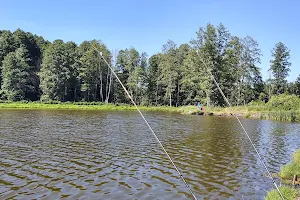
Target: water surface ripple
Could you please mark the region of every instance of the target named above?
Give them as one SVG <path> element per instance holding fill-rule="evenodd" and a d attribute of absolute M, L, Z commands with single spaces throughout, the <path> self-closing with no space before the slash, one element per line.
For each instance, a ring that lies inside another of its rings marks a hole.
<path fill-rule="evenodd" d="M 0 199 L 153 199 L 187 199 L 191 197 L 178 175 L 142 120 L 136 112 L 63 111 L 31 110 L 0 110 Z M 166 113 L 146 112 L 146 117 L 161 140 L 199 199 L 264 199 L 267 190 L 271 189 L 272 185 L 254 151 L 234 118 L 190 116 Z M 300 124 L 283 123 L 264 120 L 258 120 L 242 119 L 245 126 L 266 162 L 272 173 L 276 173 L 281 165 L 289 161 L 291 155 L 300 145 Z"/>

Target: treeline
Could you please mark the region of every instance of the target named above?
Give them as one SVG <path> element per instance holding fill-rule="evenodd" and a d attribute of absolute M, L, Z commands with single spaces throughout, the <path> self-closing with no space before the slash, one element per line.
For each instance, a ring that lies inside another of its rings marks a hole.
<path fill-rule="evenodd" d="M 209 74 L 209 70 L 213 74 L 230 102 L 234 105 L 242 105 L 258 99 L 268 101 L 271 96 L 281 94 L 286 92 L 300 96 L 300 75 L 295 82 L 288 83 L 286 79 L 290 70 L 289 50 L 283 43 L 279 42 L 272 51 L 273 58 L 270 62 L 270 68 L 273 78 L 263 82 L 258 65 L 262 55 L 257 42 L 249 36 L 242 38 L 233 35 L 221 24 L 217 26 L 208 24 L 196 31 L 196 37 L 186 44 L 177 45 L 169 39 L 162 47 L 162 51 L 150 57 L 144 52 L 139 52 L 132 47 L 114 53 L 107 48 L 105 44 L 97 40 L 85 41 L 78 45 L 73 42 L 65 42 L 61 40 L 56 40 L 51 43 L 43 38 L 18 29 L 14 32 L 4 30 L 0 32 L 0 98 L 4 100 L 18 101 L 22 100 L 33 101 L 86 101 L 90 102 L 95 101 L 115 103 L 130 103 L 128 98 L 104 61 L 98 55 L 96 50 L 101 51 L 106 59 L 111 65 L 136 102 L 141 105 L 164 105 L 177 106 L 193 104 L 199 101 L 208 106 L 222 106 L 226 104 Z"/>

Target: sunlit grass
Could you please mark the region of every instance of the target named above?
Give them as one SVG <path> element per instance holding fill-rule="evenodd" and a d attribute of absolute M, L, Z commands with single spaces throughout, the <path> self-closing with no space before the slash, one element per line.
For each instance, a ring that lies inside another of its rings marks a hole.
<path fill-rule="evenodd" d="M 267 104 L 260 102 L 255 102 L 244 106 L 235 106 L 231 108 L 227 107 L 204 107 L 204 112 L 212 113 L 215 115 L 227 116 L 231 116 L 231 114 L 236 114 L 241 117 L 252 118 L 267 119 L 281 121 L 300 122 L 300 107 L 296 107 L 292 109 L 284 110 L 288 106 L 282 107 L 272 107 L 273 104 Z M 125 104 L 116 104 L 97 102 L 62 102 L 56 101 L 40 102 L 42 101 L 31 102 L 23 101 L 17 102 L 1 101 L 0 99 L 0 108 L 35 109 L 73 109 L 96 110 L 135 110 L 135 107 L 133 105 Z M 162 106 L 139 106 L 140 109 L 146 111 L 157 111 L 176 112 L 184 114 L 197 114 L 199 111 L 196 105 L 189 106 L 176 107 Z"/>
<path fill-rule="evenodd" d="M 298 149 L 295 153 L 293 157 L 293 161 L 294 163 L 298 163 L 300 166 L 300 149 Z"/>
<path fill-rule="evenodd" d="M 300 176 L 300 164 L 298 163 L 291 163 L 287 164 L 281 167 L 281 169 L 279 173 L 279 177 L 285 181 L 289 182 L 293 182 L 292 181 L 294 175 Z"/>
<path fill-rule="evenodd" d="M 297 190 L 291 187 L 285 186 L 281 186 L 279 189 L 280 191 L 283 195 L 286 200 L 294 200 L 298 197 L 299 193 Z M 269 191 L 266 197 L 266 200 L 282 200 L 282 199 L 279 193 L 276 189 L 272 189 L 274 190 Z"/>
<path fill-rule="evenodd" d="M 1 103 L 0 104 L 0 108 L 15 109 L 72 109 L 77 110 L 75 109 L 82 110 L 108 110 L 106 111 L 115 110 L 136 110 L 136 109 L 133 105 L 121 104 L 107 104 L 99 102 L 67 102 L 63 103 L 59 102 L 44 102 L 46 103 L 38 102 L 3 102 Z M 150 107 L 144 106 L 140 106 L 138 107 L 142 110 L 149 111 L 159 111 L 178 112 L 182 112 L 182 109 L 174 107 L 160 106 L 156 107 L 154 106 Z"/>
<path fill-rule="evenodd" d="M 293 162 L 282 166 L 278 175 L 282 182 L 289 185 L 282 187 L 280 187 L 280 190 L 285 198 L 285 199 L 290 200 L 294 200 L 298 197 L 299 198 L 300 197 L 300 193 L 298 189 L 295 189 L 292 185 L 292 183 L 294 175 L 300 176 L 300 149 L 294 153 L 293 158 Z M 281 199 L 277 190 L 272 190 L 270 191 L 269 191 L 266 197 L 267 200 L 277 200 Z"/>

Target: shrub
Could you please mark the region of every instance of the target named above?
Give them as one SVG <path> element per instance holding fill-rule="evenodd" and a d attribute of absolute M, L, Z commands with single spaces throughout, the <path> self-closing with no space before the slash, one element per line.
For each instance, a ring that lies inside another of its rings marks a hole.
<path fill-rule="evenodd" d="M 298 163 L 289 163 L 291 164 L 287 164 L 281 167 L 281 169 L 279 175 L 282 179 L 288 179 L 292 180 L 293 176 L 295 175 L 300 176 L 300 164 Z"/>
<path fill-rule="evenodd" d="M 266 105 L 275 109 L 282 110 L 287 110 L 298 109 L 300 105 L 300 98 L 295 95 L 281 94 L 282 95 L 275 96 L 274 95 Z"/>

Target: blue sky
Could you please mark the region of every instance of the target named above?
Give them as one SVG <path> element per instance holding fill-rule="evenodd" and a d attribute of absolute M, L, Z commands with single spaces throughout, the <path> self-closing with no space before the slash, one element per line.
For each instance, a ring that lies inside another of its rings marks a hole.
<path fill-rule="evenodd" d="M 260 65 L 264 79 L 269 77 L 268 69 L 270 64 L 271 50 L 279 40 L 286 44 L 291 51 L 291 71 L 288 80 L 293 82 L 300 73 L 300 11 L 300 1 L 296 0 L 151 0 L 132 0 L 120 1 L 114 0 L 110 1 L 96 0 L 53 0 L 49 1 L 35 0 L 10 0 L 1 2 L 0 23 L 0 29 L 14 30 L 18 28 L 40 35 L 49 40 L 60 39 L 67 41 L 73 40 L 78 44 L 85 40 L 100 39 L 111 49 L 123 49 L 132 46 L 141 51 L 145 51 L 149 56 L 160 51 L 162 46 L 169 38 L 179 44 L 186 43 L 196 36 L 196 32 L 200 26 L 204 26 L 209 22 L 216 25 L 222 22 L 233 35 L 243 37 L 249 35 L 258 41 L 263 54 L 262 61 Z"/>

